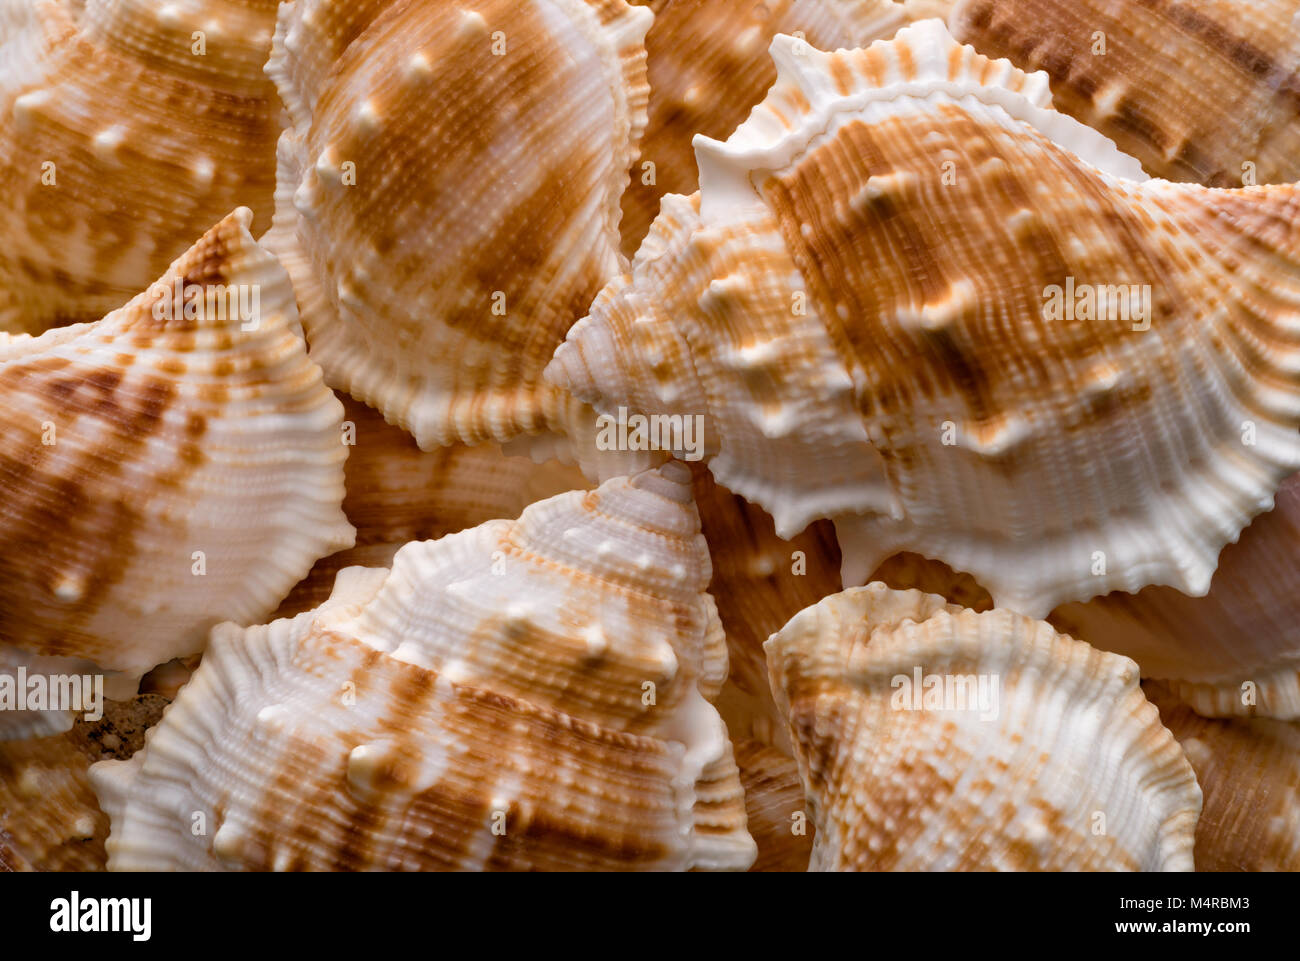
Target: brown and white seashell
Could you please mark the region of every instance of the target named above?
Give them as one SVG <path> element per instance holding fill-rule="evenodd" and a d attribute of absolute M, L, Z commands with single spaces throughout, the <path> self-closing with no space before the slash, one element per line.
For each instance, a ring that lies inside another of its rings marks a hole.
<path fill-rule="evenodd" d="M 1137 158 L 1152 176 L 1225 188 L 1257 183 L 1289 183 L 1300 179 L 1300 7 L 1292 0 L 1142 0 L 959 0 L 949 17 L 953 35 L 989 56 L 1006 57 L 1024 70 L 1043 70 L 1049 73 L 1055 106 L 1108 136 L 1125 152 Z"/>
<path fill-rule="evenodd" d="M 329 599 L 337 572 L 348 566 L 389 567 L 399 548 L 409 541 L 434 539 L 495 519 L 517 517 L 529 504 L 563 492 L 592 486 L 577 467 L 550 460 L 539 465 L 524 457 L 506 456 L 498 445 L 489 443 L 471 447 L 459 444 L 423 452 L 407 432 L 384 421 L 382 415 L 361 403 L 341 394 L 344 411 L 343 431 L 350 452 L 345 467 L 344 513 L 356 529 L 356 546 L 320 559 L 277 608 L 275 618 L 289 617 L 314 609 Z"/>
<path fill-rule="evenodd" d="M 795 762 L 788 755 L 754 740 L 737 739 L 732 742 L 744 792 L 748 829 L 758 848 L 758 855 L 750 872 L 802 872 L 808 869 L 814 829 L 806 815 L 803 789 Z"/>
<path fill-rule="evenodd" d="M 693 464 L 693 491 L 711 558 L 712 574 L 708 592 L 715 600 L 727 640 L 729 673 L 716 704 L 733 738 L 751 738 L 790 754 L 789 742 L 772 698 L 763 643 L 798 611 L 841 589 L 838 551 L 832 526 L 820 521 L 788 541 L 777 537 L 769 514 L 717 484 L 704 466 Z"/>
<path fill-rule="evenodd" d="M 391 570 L 350 568 L 340 573 L 332 599 L 316 611 L 256 628 L 218 627 L 198 669 L 137 756 L 128 763 L 97 765 L 90 775 L 113 825 L 108 845 L 110 868 L 445 869 L 747 868 L 755 857 L 732 751 L 721 720 L 702 694 L 715 694 L 726 668 L 725 645 L 706 586 L 710 567 L 684 465 L 674 463 L 585 492 L 572 492 L 529 506 L 517 521 L 495 521 L 434 541 L 411 543 L 398 552 Z M 197 818 L 207 823 L 205 836 L 190 833 Z"/>
<path fill-rule="evenodd" d="M 830 3 L 816 0 L 650 0 L 655 19 L 645 38 L 650 90 L 648 123 L 628 190 L 622 196 L 623 253 L 631 257 L 644 238 L 666 193 L 692 194 L 698 187 L 692 136 L 725 137 L 745 119 L 777 77 L 766 49 L 777 32 L 794 35 L 821 49 L 862 47 L 877 39 L 889 37 L 909 21 L 935 15 L 942 6 L 929 0 L 849 0 Z"/>
<path fill-rule="evenodd" d="M 102 718 L 94 722 L 81 720 L 65 734 L 28 740 L 0 742 L 0 871 L 101 871 L 106 869 L 105 841 L 109 830 L 109 819 L 100 809 L 87 775 L 91 762 L 112 758 L 127 759 L 143 744 L 145 729 L 156 722 L 167 700 L 154 694 L 119 702 L 106 702 Z"/>
<path fill-rule="evenodd" d="M 799 614 L 767 643 L 774 692 L 789 726 L 816 833 L 811 862 L 813 870 L 1192 870 L 1193 834 L 1202 801 L 1191 766 L 1140 691 L 1135 663 L 1058 634 L 1047 624 L 1006 609 L 977 613 L 946 604 L 940 597 L 873 584 L 832 596 Z"/>
<path fill-rule="evenodd" d="M 271 225 L 280 103 L 262 68 L 270 50 L 277 0 L 200 0 L 159 4 L 158 0 L 9 0 L 0 6 L 0 183 L 5 183 L 5 202 L 0 210 L 0 331 L 38 333 L 53 325 L 94 320 L 128 300 L 156 278 L 208 228 L 236 206 L 252 207 L 260 231 Z"/>
<path fill-rule="evenodd" d="M 1065 604 L 1055 610 L 1049 619 L 1058 629 L 1093 644 L 1131 657 L 1140 665 L 1143 676 L 1165 680 L 1176 695 L 1204 716 L 1259 716 L 1300 720 L 1300 567 L 1296 560 L 1300 545 L 1300 475 L 1293 475 L 1279 489 L 1274 510 L 1256 517 L 1237 542 L 1224 547 L 1208 595 L 1194 598 L 1167 587 L 1148 587 L 1135 594 L 1114 593 L 1083 603 Z"/>
<path fill-rule="evenodd" d="M 567 400 L 542 381 L 542 371 L 565 332 L 619 268 L 618 205 L 645 121 L 646 83 L 643 38 L 653 14 L 618 0 L 479 0 L 473 5 L 369 2 L 351 10 L 345 0 L 296 0 L 283 5 L 268 72 L 276 81 L 292 122 L 280 141 L 275 226 L 264 239 L 291 273 L 311 352 L 332 384 L 381 411 L 387 420 L 410 431 L 422 447 L 509 439 L 549 429 L 566 430 Z"/>
<path fill-rule="evenodd" d="M 250 236 L 251 211 L 241 208 L 212 228 L 147 291 L 98 322 L 52 330 L 38 337 L 0 337 L 0 473 L 7 493 L 0 505 L 0 642 L 35 655 L 79 658 L 136 678 L 158 663 L 202 649 L 209 628 L 222 620 L 251 621 L 268 614 L 318 557 L 351 544 L 353 533 L 341 510 L 346 449 L 341 441 L 341 406 L 322 382 L 321 371 L 307 358 L 286 273 Z"/>
<path fill-rule="evenodd" d="M 1164 684 L 1148 681 L 1142 684 L 1147 697 L 1160 709 L 1161 720 L 1179 742 L 1194 769 L 1204 796 L 1204 806 L 1196 828 L 1195 859 L 1198 871 L 1300 871 L 1300 725 L 1264 718 L 1222 720 L 1204 718 L 1173 696 Z"/>
<path fill-rule="evenodd" d="M 1276 486 L 1300 464 L 1300 196 L 1290 184 L 1226 191 L 1144 180 L 1140 166 L 1097 133 L 1051 108 L 1046 74 L 1029 75 L 956 44 L 938 20 L 926 20 L 864 50 L 820 53 L 781 36 L 772 45 L 780 77 L 767 98 L 724 144 L 697 137 L 702 189 L 695 198 L 668 197 L 629 274 L 606 288 L 557 353 L 547 376 L 598 409 L 703 416 L 711 471 L 724 486 L 768 509 L 786 537 L 816 518 L 834 518 L 850 585 L 899 550 L 936 558 L 976 577 L 1001 605 L 1041 617 L 1061 602 L 1163 582 L 1193 595 L 1207 590 L 1220 548 L 1271 503 Z"/>

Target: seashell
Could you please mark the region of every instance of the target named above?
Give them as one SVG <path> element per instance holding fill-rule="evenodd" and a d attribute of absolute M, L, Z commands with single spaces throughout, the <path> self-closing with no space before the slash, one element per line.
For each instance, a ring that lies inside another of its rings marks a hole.
<path fill-rule="evenodd" d="M 1048 625 L 1004 608 L 978 614 L 947 604 L 940 597 L 873 584 L 831 596 L 796 616 L 766 644 L 776 699 L 788 723 L 816 834 L 811 859 L 812 870 L 1192 870 L 1193 835 L 1202 800 L 1191 766 L 1139 688 L 1136 664 L 1057 633 Z"/>
<path fill-rule="evenodd" d="M 748 829 L 757 846 L 758 854 L 750 872 L 802 872 L 807 870 L 812 847 L 813 827 L 806 817 L 803 789 L 795 762 L 788 756 L 759 742 L 746 739 L 737 739 L 732 742 L 744 792 Z"/>
<path fill-rule="evenodd" d="M 838 551 L 832 526 L 825 522 L 816 523 L 789 541 L 776 537 L 772 520 L 763 510 L 717 484 L 707 470 L 697 464 L 693 466 L 693 492 L 700 515 L 702 531 L 709 546 L 712 569 L 709 593 L 715 600 L 727 640 L 729 674 L 716 704 L 733 737 L 750 738 L 777 747 L 788 755 L 791 749 L 771 694 L 763 643 L 798 611 L 841 589 Z"/>
<path fill-rule="evenodd" d="M 223 619 L 248 620 L 264 617 L 319 557 L 351 544 L 353 533 L 340 510 L 346 449 L 340 441 L 341 408 L 306 355 L 286 274 L 271 255 L 257 246 L 248 232 L 252 213 L 242 207 L 215 226 L 144 293 L 96 323 L 52 330 L 39 337 L 0 335 L 0 471 L 8 495 L 0 504 L 0 643 L 39 656 L 77 658 L 135 679 L 156 664 L 201 650 L 210 627 Z M 224 301 L 228 296 L 254 307 L 247 318 Z"/>
<path fill-rule="evenodd" d="M 390 567 L 397 550 L 409 541 L 433 539 L 495 519 L 517 517 L 526 506 L 559 493 L 591 486 L 578 467 L 553 461 L 537 465 L 525 457 L 505 456 L 498 444 L 458 445 L 423 452 L 408 433 L 386 422 L 378 412 L 342 394 L 345 439 L 350 442 L 343 510 L 357 531 L 356 546 L 320 559 L 277 608 L 275 618 L 290 617 L 318 607 L 330 596 L 337 573 L 347 566 Z"/>
<path fill-rule="evenodd" d="M 1275 509 L 1256 518 L 1236 542 L 1224 548 L 1208 595 L 1193 598 L 1166 587 L 1148 587 L 1135 594 L 1113 593 L 1084 603 L 1065 604 L 1055 610 L 1050 619 L 1060 631 L 1135 659 L 1146 676 L 1165 679 L 1173 692 L 1201 714 L 1211 716 L 1257 715 L 1291 720 L 1300 719 L 1300 573 L 1295 560 L 1300 541 L 1300 475 L 1293 475 L 1278 490 Z"/>
<path fill-rule="evenodd" d="M 532 505 L 515 521 L 495 521 L 434 541 L 410 543 L 397 553 L 391 570 L 350 568 L 340 573 L 332 598 L 316 611 L 254 628 L 216 628 L 201 665 L 131 762 L 96 765 L 90 776 L 113 827 L 107 844 L 110 868 L 441 869 L 747 868 L 755 856 L 730 743 L 720 718 L 702 695 L 715 695 L 726 669 L 725 644 L 706 588 L 710 565 L 683 464 L 608 482 L 593 492 L 570 492 Z M 190 824 L 204 818 L 209 834 L 196 844 Z"/>
<path fill-rule="evenodd" d="M 619 272 L 618 204 L 645 120 L 646 84 L 643 38 L 653 14 L 617 0 L 481 0 L 473 6 L 369 2 L 352 11 L 342 0 L 295 0 L 283 6 L 268 72 L 276 81 L 292 122 L 280 142 L 276 217 L 264 243 L 281 258 L 292 278 L 311 351 L 330 383 L 381 411 L 387 420 L 410 431 L 422 447 L 509 439 L 545 430 L 567 430 L 568 402 L 542 381 L 542 371 L 564 333 L 609 278 Z"/>
<path fill-rule="evenodd" d="M 157 721 L 167 700 L 152 694 L 122 702 L 106 701 L 103 717 L 96 722 L 80 721 L 65 734 L 29 740 L 0 742 L 0 871 L 102 871 L 106 869 L 105 841 L 109 830 L 109 818 L 100 810 L 87 774 L 91 761 L 129 758 L 143 743 L 145 730 Z"/>
<path fill-rule="evenodd" d="M 1175 697 L 1164 683 L 1147 681 L 1142 684 L 1147 697 L 1159 708 L 1162 722 L 1178 740 L 1195 771 L 1205 802 L 1196 830 L 1195 859 L 1199 871 L 1300 871 L 1300 725 L 1264 718 L 1205 719 Z"/>
<path fill-rule="evenodd" d="M 252 208 L 260 231 L 271 224 L 280 105 L 273 85 L 263 72 L 275 24 L 277 0 L 218 0 L 161 4 L 154 0 L 7 0 L 0 8 L 0 181 L 7 186 L 0 218 L 0 331 L 37 333 L 56 325 L 97 319 L 146 287 L 203 232 L 238 205 Z"/>
<path fill-rule="evenodd" d="M 971 573 L 1001 605 L 1040 617 L 1062 602 L 1163 582 L 1193 595 L 1206 592 L 1221 547 L 1270 504 L 1277 485 L 1300 466 L 1300 326 L 1300 203 L 1293 185 L 1218 191 L 1151 180 L 1098 133 L 1051 109 L 1047 80 L 957 45 L 938 20 L 925 20 L 865 50 L 797 53 L 788 36 L 772 43 L 779 79 L 767 98 L 724 144 L 697 138 L 702 190 L 692 198 L 668 197 L 629 274 L 610 283 L 558 351 L 547 376 L 597 409 L 702 416 L 710 468 L 720 483 L 770 512 L 782 537 L 823 516 L 835 520 L 846 584 L 858 583 L 891 554 L 907 550 Z M 1071 322 L 1051 319 L 1069 290 Z"/>
<path fill-rule="evenodd" d="M 829 4 L 823 0 L 708 0 L 659 0 L 648 4 L 656 16 L 645 38 L 650 92 L 647 125 L 629 187 L 622 199 L 623 252 L 630 258 L 645 237 L 666 193 L 692 194 L 698 187 L 692 137 L 696 134 L 723 139 L 745 119 L 777 77 L 766 50 L 776 33 L 792 34 L 821 49 L 862 47 L 877 39 L 889 37 L 908 21 L 935 15 L 941 5 L 913 0 L 851 0 Z"/>
<path fill-rule="evenodd" d="M 960 0 L 948 20 L 955 36 L 990 56 L 1006 57 L 1022 69 L 1048 72 L 1056 107 L 1103 133 L 1127 153 L 1137 158 L 1152 176 L 1219 187 L 1300 181 L 1300 79 L 1295 66 L 1300 54 L 1300 21 L 1295 0 L 1216 0 L 1200 3 L 1146 0 L 1139 5 L 1123 0 Z"/>

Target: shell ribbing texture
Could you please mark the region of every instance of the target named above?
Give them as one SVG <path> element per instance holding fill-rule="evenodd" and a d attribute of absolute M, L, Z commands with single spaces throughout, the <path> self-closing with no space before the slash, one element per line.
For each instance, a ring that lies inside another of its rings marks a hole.
<path fill-rule="evenodd" d="M 111 869 L 165 868 L 621 869 L 746 869 L 755 858 L 731 746 L 719 716 L 703 696 L 715 694 L 726 669 L 725 643 L 706 587 L 710 567 L 684 466 L 670 466 L 533 504 L 515 521 L 495 521 L 434 541 L 410 543 L 397 553 L 391 570 L 350 568 L 340 573 L 332 599 L 314 612 L 250 629 L 219 628 L 198 670 L 152 735 L 146 750 L 128 763 L 96 765 L 91 778 L 114 825 L 107 845 Z M 192 812 L 203 812 L 211 831 L 196 842 L 190 832 Z"/>
<path fill-rule="evenodd" d="M 609 284 L 558 351 L 547 376 L 598 409 L 702 415 L 711 470 L 722 485 L 766 508 L 785 537 L 818 518 L 834 519 L 844 557 L 845 584 L 858 583 L 891 554 L 907 550 L 973 574 L 1000 604 L 1040 618 L 1061 602 L 1161 583 L 1195 595 L 1207 591 L 1219 551 L 1272 502 L 1275 489 L 1300 463 L 1300 200 L 1292 184 L 1217 191 L 1146 179 L 1138 163 L 1099 134 L 1051 108 L 1048 79 L 956 44 L 938 20 L 925 20 L 863 50 L 821 53 L 779 36 L 772 45 L 779 81 L 725 144 L 697 137 L 701 190 L 691 198 L 669 197 L 627 275 Z"/>

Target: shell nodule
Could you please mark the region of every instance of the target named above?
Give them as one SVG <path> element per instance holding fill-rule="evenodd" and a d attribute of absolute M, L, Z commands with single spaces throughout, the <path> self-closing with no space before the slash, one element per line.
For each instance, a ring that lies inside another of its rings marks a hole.
<path fill-rule="evenodd" d="M 1269 504 L 1278 483 L 1300 467 L 1300 193 L 1292 184 L 1221 191 L 1146 179 L 1138 163 L 1097 133 L 1052 109 L 1046 74 L 1029 74 L 956 43 L 938 20 L 925 20 L 865 49 L 822 53 L 783 35 L 771 44 L 779 78 L 765 99 L 724 143 L 696 137 L 701 190 L 690 198 L 669 196 L 628 274 L 611 283 L 557 352 L 547 376 L 603 413 L 622 406 L 643 414 L 682 413 L 704 417 L 711 470 L 722 484 L 768 509 L 786 537 L 818 518 L 833 518 L 844 555 L 845 584 L 859 583 L 890 554 L 909 550 L 972 573 L 1001 604 L 1040 618 L 1060 603 L 1157 583 L 1204 594 L 1221 548 Z"/>

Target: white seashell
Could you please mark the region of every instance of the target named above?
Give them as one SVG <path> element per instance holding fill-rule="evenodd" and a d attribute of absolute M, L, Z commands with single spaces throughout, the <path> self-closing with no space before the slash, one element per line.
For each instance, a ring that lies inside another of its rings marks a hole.
<path fill-rule="evenodd" d="M 1065 601 L 1163 583 L 1193 594 L 1207 591 L 1220 548 L 1270 504 L 1278 483 L 1300 467 L 1300 204 L 1293 185 L 1223 191 L 1145 180 L 1139 165 L 1094 131 L 1051 109 L 1047 79 L 956 45 L 939 21 L 927 19 L 864 51 L 797 52 L 788 36 L 772 43 L 779 79 L 766 99 L 724 144 L 697 138 L 701 189 L 694 199 L 669 197 L 627 276 L 611 283 L 558 351 L 547 376 L 600 411 L 703 415 L 710 468 L 723 485 L 769 510 L 784 537 L 825 516 L 836 520 L 847 583 L 860 583 L 885 557 L 908 550 L 972 573 L 1002 605 L 1039 617 Z M 1069 289 L 1071 319 L 1052 320 L 1051 312 Z M 1104 320 L 1074 306 L 1086 287 Z M 1110 296 L 1111 289 L 1138 293 L 1138 302 Z"/>
<path fill-rule="evenodd" d="M 369 404 L 414 435 L 422 447 L 510 439 L 547 430 L 567 431 L 568 401 L 542 381 L 542 371 L 564 333 L 619 268 L 618 204 L 645 120 L 645 34 L 653 15 L 617 0 L 479 0 L 473 5 L 294 0 L 282 8 L 268 73 L 275 79 L 292 120 L 280 143 L 276 218 L 264 242 L 282 259 L 294 283 L 311 352 L 332 385 Z"/>
<path fill-rule="evenodd" d="M 99 322 L 52 330 L 37 338 L 0 336 L 0 473 L 7 493 L 0 503 L 0 643 L 37 655 L 78 658 L 135 678 L 158 663 L 202 649 L 209 628 L 222 620 L 252 621 L 267 615 L 317 558 L 351 544 L 354 535 L 341 510 L 346 449 L 341 442 L 341 408 L 306 355 L 287 277 L 277 262 L 248 233 L 252 213 L 243 207 L 214 227 L 153 286 Z M 255 308 L 245 317 L 234 301 Z"/>
<path fill-rule="evenodd" d="M 725 672 L 725 646 L 706 587 L 710 569 L 684 466 L 670 466 L 533 504 L 515 521 L 495 521 L 434 541 L 411 543 L 398 552 L 391 570 L 350 568 L 340 574 L 332 598 L 316 611 L 256 628 L 218 627 L 199 668 L 136 758 L 92 768 L 92 781 L 113 824 L 108 846 L 110 869 L 539 868 L 747 868 L 755 856 L 734 761 L 723 723 L 703 695 L 715 693 Z M 199 818 L 208 832 L 196 838 L 190 828 Z"/>
<path fill-rule="evenodd" d="M 1135 663 L 1058 634 L 1048 625 L 1007 610 L 967 612 L 935 596 L 873 584 L 836 594 L 797 615 L 766 643 L 774 692 L 789 727 L 815 830 L 812 870 L 1192 870 L 1194 831 L 1202 800 L 1191 766 L 1140 690 Z"/>

